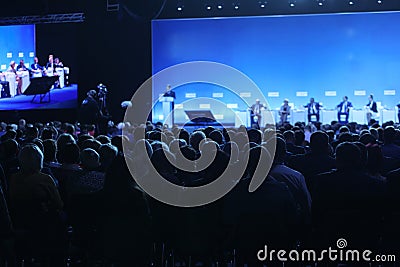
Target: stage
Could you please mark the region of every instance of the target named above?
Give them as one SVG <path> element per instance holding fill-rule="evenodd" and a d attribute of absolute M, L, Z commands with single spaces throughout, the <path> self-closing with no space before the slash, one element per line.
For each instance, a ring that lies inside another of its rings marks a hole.
<path fill-rule="evenodd" d="M 23 95 L 7 98 L 0 98 L 0 110 L 19 110 L 42 109 L 68 109 L 77 108 L 77 104 L 78 88 L 77 84 L 72 84 L 71 86 L 60 89 L 50 89 L 50 103 L 39 103 L 40 98 L 39 94 L 36 98 L 34 103 L 31 102 L 34 96 L 30 95 L 29 96 Z M 48 94 L 43 99 L 43 101 L 48 101 Z"/>

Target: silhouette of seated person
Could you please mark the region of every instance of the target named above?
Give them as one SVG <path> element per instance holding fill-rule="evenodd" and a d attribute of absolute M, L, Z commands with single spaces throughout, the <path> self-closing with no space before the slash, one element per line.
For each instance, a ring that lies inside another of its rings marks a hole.
<path fill-rule="evenodd" d="M 321 241 L 336 240 L 333 238 L 345 238 L 355 246 L 359 245 L 363 247 L 368 245 L 373 246 L 377 245 L 381 217 L 383 213 L 383 204 L 385 200 L 386 187 L 385 182 L 367 175 L 363 166 L 360 149 L 354 144 L 349 142 L 345 142 L 338 145 L 336 149 L 336 163 L 337 169 L 330 172 L 318 175 L 315 181 L 315 186 L 312 193 L 313 201 L 313 205 L 312 209 L 314 226 L 316 230 L 317 235 Z"/>
<path fill-rule="evenodd" d="M 20 167 L 20 171 L 12 176 L 10 180 L 9 196 L 10 202 L 10 212 L 15 228 L 24 233 L 24 239 L 23 244 L 34 250 L 39 249 L 54 250 L 58 249 L 62 250 L 65 245 L 64 233 L 65 227 L 61 219 L 61 212 L 63 207 L 63 203 L 55 183 L 53 179 L 48 175 L 41 172 L 43 165 L 43 152 L 35 145 L 29 144 L 22 148 L 19 154 Z"/>
<path fill-rule="evenodd" d="M 304 154 L 305 152 L 305 151 L 304 147 L 295 145 L 295 134 L 292 130 L 288 130 L 283 133 L 284 139 L 285 137 L 286 147 L 287 151 L 295 155 Z"/>
<path fill-rule="evenodd" d="M 298 171 L 303 174 L 306 180 L 308 188 L 311 189 L 313 182 L 312 180 L 314 176 L 321 173 L 330 171 L 336 167 L 335 160 L 330 154 L 331 150 L 329 142 L 329 138 L 327 134 L 321 131 L 317 131 L 312 134 L 310 138 L 310 152 L 302 155 L 295 155 L 289 158 L 288 166 Z"/>
<path fill-rule="evenodd" d="M 232 231 L 232 239 L 228 244 L 234 247 L 243 258 L 238 260 L 245 261 L 252 260 L 260 247 L 263 247 L 265 243 L 282 247 L 286 247 L 291 245 L 293 241 L 297 227 L 298 222 L 297 203 L 288 187 L 285 183 L 278 181 L 268 174 L 268 168 L 264 168 L 267 162 L 271 163 L 272 159 L 267 149 L 261 146 L 257 146 L 247 151 L 249 158 L 243 179 L 227 194 L 223 200 L 223 224 Z M 249 193 L 249 186 L 252 181 L 262 183 L 254 192 Z M 262 164 L 262 171 L 256 173 L 259 164 Z"/>
<path fill-rule="evenodd" d="M 399 132 L 392 126 L 387 126 L 384 130 L 384 143 L 382 147 L 382 151 L 384 156 L 396 159 L 400 159 L 400 146 L 398 146 L 395 142 L 398 140 L 399 136 Z"/>

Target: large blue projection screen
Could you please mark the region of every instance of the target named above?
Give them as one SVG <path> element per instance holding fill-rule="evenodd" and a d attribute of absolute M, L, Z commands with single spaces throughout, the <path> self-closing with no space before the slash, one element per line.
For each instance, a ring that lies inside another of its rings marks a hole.
<path fill-rule="evenodd" d="M 367 96 L 372 93 L 376 101 L 381 102 L 384 107 L 393 109 L 398 102 L 400 79 L 400 55 L 399 51 L 400 37 L 400 12 L 386 12 L 384 13 L 366 13 L 282 16 L 163 20 L 153 20 L 153 74 L 172 65 L 190 61 L 213 61 L 229 65 L 245 73 L 260 87 L 273 109 L 278 108 L 286 97 L 297 107 L 305 105 L 312 96 L 327 109 L 334 109 L 345 94 L 356 108 L 363 108 L 367 102 Z M 237 109 L 246 108 L 235 95 L 226 93 L 225 89 L 207 84 L 189 84 L 175 89 L 177 97 L 176 103 L 184 103 L 188 94 L 196 92 L 203 97 L 213 98 L 213 94 L 225 93 L 221 100 L 228 104 L 238 103 Z M 175 85 L 173 79 L 154 82 L 153 96 L 155 101 L 164 90 L 167 84 Z M 158 103 L 153 110 L 153 121 L 162 118 L 162 111 Z M 175 122 L 180 123 L 186 119 L 180 115 L 175 117 Z M 251 96 L 244 94 L 252 102 Z"/>
<path fill-rule="evenodd" d="M 33 59 L 32 59 L 35 55 L 35 25 L 19 25 L 15 26 L 0 26 L 0 67 L 1 71 L 5 71 L 8 68 L 11 61 L 15 61 L 18 65 L 20 59 L 24 59 L 24 62 L 29 64 L 33 63 Z"/>

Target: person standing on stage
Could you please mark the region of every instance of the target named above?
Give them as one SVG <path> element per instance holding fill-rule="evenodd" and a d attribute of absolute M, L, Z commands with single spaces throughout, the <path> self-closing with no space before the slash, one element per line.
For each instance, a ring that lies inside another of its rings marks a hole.
<path fill-rule="evenodd" d="M 17 73 L 16 65 L 15 61 L 11 61 L 10 64 L 9 68 L 8 68 L 7 72 L 11 72 L 15 74 L 15 78 L 18 84 L 17 85 L 17 95 L 23 94 L 22 93 L 22 80 Z"/>
<path fill-rule="evenodd" d="M 337 105 L 338 115 L 338 121 L 341 122 L 348 123 L 349 114 L 351 106 L 352 107 L 353 107 L 351 102 L 348 101 L 348 97 L 344 95 L 343 100 L 340 104 Z M 342 115 L 345 115 L 345 121 L 342 121 L 341 118 Z"/>
<path fill-rule="evenodd" d="M 288 117 L 290 114 L 290 109 L 291 109 L 289 105 L 289 101 L 288 99 L 284 99 L 283 103 L 280 108 L 279 114 L 280 116 L 280 120 L 281 124 L 287 123 L 288 121 Z"/>
<path fill-rule="evenodd" d="M 256 103 L 254 104 L 250 107 L 251 113 L 251 125 L 256 124 L 260 125 L 261 119 L 262 118 L 261 111 L 266 108 L 265 107 L 260 101 L 259 99 L 256 99 Z M 255 119 L 256 118 L 258 119 Z"/>
<path fill-rule="evenodd" d="M 398 109 L 398 119 L 400 123 L 400 103 L 396 105 Z"/>
<path fill-rule="evenodd" d="M 322 106 L 317 101 L 316 103 L 314 98 L 310 98 L 310 103 L 309 103 L 303 107 L 307 108 L 308 120 L 308 122 L 312 122 L 312 117 L 315 116 L 315 118 L 316 118 L 314 122 L 319 122 L 320 118 L 320 110 Z"/>
<path fill-rule="evenodd" d="M 378 114 L 377 103 L 374 101 L 372 93 L 368 98 L 369 102 L 366 106 L 367 110 L 366 117 L 367 115 L 367 121 L 370 126 L 371 119 L 374 117 L 377 117 Z"/>
<path fill-rule="evenodd" d="M 173 98 L 173 101 L 171 103 L 171 109 L 172 113 L 171 115 L 171 119 L 170 124 L 171 122 L 171 128 L 174 124 L 174 107 L 176 96 L 175 92 L 172 89 L 171 85 L 169 84 L 168 83 L 166 90 L 166 91 L 163 95 L 163 97 L 169 97 Z"/>

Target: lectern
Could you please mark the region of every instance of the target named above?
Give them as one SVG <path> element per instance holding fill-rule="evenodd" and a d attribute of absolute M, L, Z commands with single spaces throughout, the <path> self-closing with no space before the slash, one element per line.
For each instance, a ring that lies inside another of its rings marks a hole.
<path fill-rule="evenodd" d="M 174 98 L 169 96 L 164 96 L 160 98 L 160 102 L 162 102 L 163 115 L 164 119 L 164 124 L 166 124 L 169 126 L 167 127 L 172 127 L 174 122 L 173 113 L 173 108 Z"/>

